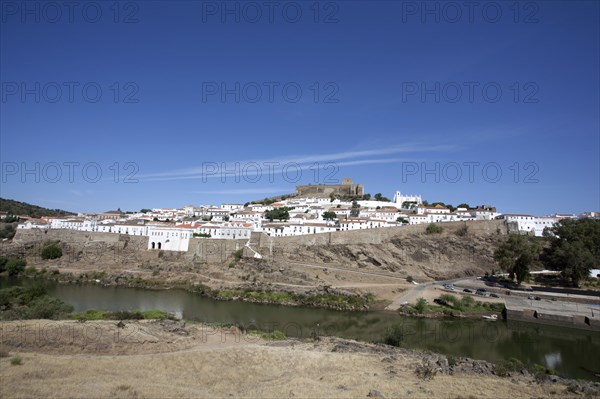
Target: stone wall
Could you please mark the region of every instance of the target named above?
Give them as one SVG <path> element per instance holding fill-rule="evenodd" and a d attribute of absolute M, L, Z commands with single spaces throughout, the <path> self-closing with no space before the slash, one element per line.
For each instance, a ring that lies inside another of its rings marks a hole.
<path fill-rule="evenodd" d="M 309 235 L 282 237 L 271 237 L 263 233 L 252 233 L 251 242 L 253 248 L 267 248 L 272 245 L 279 246 L 285 246 L 289 244 L 300 246 L 329 245 L 338 244 L 380 244 L 400 236 L 424 234 L 428 225 L 426 224 L 397 227 L 344 231 Z M 452 222 L 439 224 L 444 228 L 443 234 L 453 234 L 466 225 L 468 229 L 469 234 L 479 235 L 498 234 L 505 235 L 509 233 L 505 222 L 500 220 L 493 220 L 490 221 Z"/>

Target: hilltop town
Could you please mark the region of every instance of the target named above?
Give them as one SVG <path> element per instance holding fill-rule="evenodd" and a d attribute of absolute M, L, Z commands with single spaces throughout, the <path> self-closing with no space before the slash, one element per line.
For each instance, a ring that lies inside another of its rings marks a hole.
<path fill-rule="evenodd" d="M 191 238 L 196 237 L 221 240 L 250 239 L 252 232 L 261 232 L 271 237 L 296 236 L 368 229 L 378 229 L 408 225 L 454 222 L 467 222 L 499 219 L 511 224 L 515 231 L 541 236 L 546 228 L 551 227 L 561 219 L 600 218 L 599 212 L 589 212 L 578 215 L 572 214 L 555 214 L 547 216 L 501 213 L 492 205 L 481 205 L 472 207 L 467 204 L 454 206 L 436 202 L 430 204 L 419 195 L 406 195 L 397 190 L 391 200 L 378 193 L 373 196 L 364 193 L 364 186 L 346 178 L 338 185 L 325 184 L 297 186 L 294 194 L 241 204 L 204 205 L 200 206 L 189 205 L 182 208 L 166 208 L 144 209 L 138 212 L 123 212 L 119 209 L 96 214 L 81 213 L 76 216 L 56 216 L 28 219 L 18 225 L 18 229 L 63 229 L 90 232 L 112 233 L 148 237 L 147 246 L 148 250 L 188 251 Z"/>

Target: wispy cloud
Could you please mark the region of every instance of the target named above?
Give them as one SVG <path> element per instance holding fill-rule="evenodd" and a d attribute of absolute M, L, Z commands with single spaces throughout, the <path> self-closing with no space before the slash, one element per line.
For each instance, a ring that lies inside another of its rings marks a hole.
<path fill-rule="evenodd" d="M 143 181 L 160 181 L 169 180 L 222 178 L 226 176 L 252 175 L 257 173 L 257 169 L 260 169 L 260 173 L 266 172 L 271 173 L 281 173 L 287 167 L 291 166 L 295 169 L 303 170 L 312 169 L 316 167 L 323 168 L 332 163 L 339 167 L 344 166 L 406 162 L 406 158 L 372 158 L 360 159 L 367 157 L 374 157 L 395 154 L 402 154 L 430 152 L 449 152 L 459 149 L 457 145 L 442 144 L 436 145 L 413 143 L 414 144 L 397 145 L 371 149 L 338 152 L 325 154 L 293 155 L 263 160 L 216 162 L 203 162 L 202 166 L 147 174 L 136 176 Z"/>

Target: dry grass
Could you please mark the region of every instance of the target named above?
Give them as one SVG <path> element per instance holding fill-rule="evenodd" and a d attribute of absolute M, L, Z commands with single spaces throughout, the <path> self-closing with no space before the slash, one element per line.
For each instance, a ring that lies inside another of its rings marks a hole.
<path fill-rule="evenodd" d="M 317 343 L 282 341 L 268 343 L 255 337 L 244 339 L 232 334 L 222 335 L 220 330 L 204 330 L 204 337 L 201 326 L 185 327 L 190 335 L 184 336 L 171 333 L 157 323 L 139 322 L 140 337 L 155 336 L 152 342 L 107 345 L 114 340 L 112 322 L 93 322 L 107 338 L 101 338 L 93 348 L 88 345 L 86 353 L 77 352 L 82 343 L 69 344 L 69 337 L 54 339 L 53 345 L 25 343 L 18 351 L 24 362 L 20 367 L 7 367 L 9 359 L 0 359 L 0 379 L 2 383 L 2 396 L 7 398 L 40 397 L 106 397 L 125 398 L 204 397 L 315 397 L 365 397 L 371 389 L 379 390 L 385 397 L 432 397 L 522 398 L 550 396 L 546 386 L 533 384 L 521 379 L 516 385 L 507 379 L 469 375 L 453 375 L 437 374 L 433 379 L 424 381 L 416 376 L 414 365 L 422 361 L 418 354 L 399 351 L 392 360 L 382 361 L 387 355 L 379 353 L 363 353 L 331 352 L 338 340 L 328 339 Z M 66 331 L 74 322 L 60 322 Z M 15 327 L 9 323 L 0 323 L 3 329 Z M 555 385 L 551 388 L 564 393 L 564 387 Z M 16 344 L 15 339 L 9 341 L 9 348 Z"/>

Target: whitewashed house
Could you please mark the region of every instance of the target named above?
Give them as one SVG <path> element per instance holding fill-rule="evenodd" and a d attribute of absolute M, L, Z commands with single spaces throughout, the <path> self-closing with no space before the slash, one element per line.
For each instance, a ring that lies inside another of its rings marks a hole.
<path fill-rule="evenodd" d="M 189 246 L 189 242 L 193 235 L 193 229 L 183 226 L 160 227 L 158 226 L 148 226 L 148 250 L 155 250 L 180 251 L 187 251 Z"/>
<path fill-rule="evenodd" d="M 517 229 L 522 232 L 535 233 L 535 227 L 536 229 L 535 220 L 536 219 L 534 216 L 526 214 L 502 214 L 498 216 L 495 219 L 504 220 L 509 223 L 517 223 Z"/>

